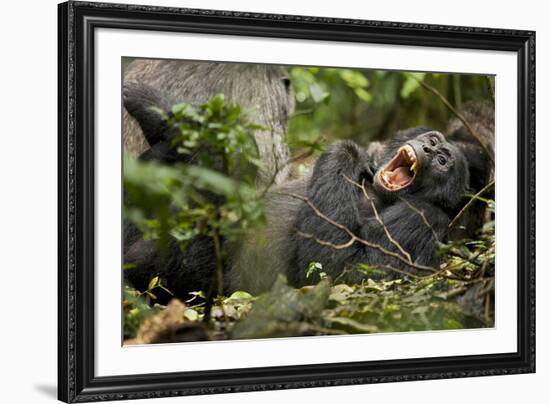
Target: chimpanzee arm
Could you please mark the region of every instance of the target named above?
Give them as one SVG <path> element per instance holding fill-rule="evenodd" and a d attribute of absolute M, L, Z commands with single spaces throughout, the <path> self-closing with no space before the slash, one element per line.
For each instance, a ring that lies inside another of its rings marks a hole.
<path fill-rule="evenodd" d="M 168 114 L 174 102 L 161 95 L 158 91 L 146 85 L 132 81 L 128 81 L 124 84 L 122 92 L 124 105 L 130 115 L 134 117 L 138 122 L 150 147 L 169 139 L 173 134 L 165 118 Z"/>
<path fill-rule="evenodd" d="M 353 232 L 359 232 L 361 228 L 360 204 L 364 196 L 361 189 L 346 179 L 359 183 L 363 180 L 372 181 L 372 172 L 366 150 L 349 141 L 342 141 L 334 144 L 317 161 L 308 184 L 307 195 L 308 201 L 323 215 Z M 302 203 L 296 214 L 290 230 L 290 246 L 292 253 L 288 276 L 292 284 L 303 285 L 310 281 L 304 276 L 310 262 L 322 262 L 324 271 L 335 276 L 342 271 L 345 264 L 364 248 L 356 243 L 346 248 L 334 248 L 328 245 L 340 246 L 350 242 L 351 237 L 348 233 L 319 215 L 306 203 Z"/>

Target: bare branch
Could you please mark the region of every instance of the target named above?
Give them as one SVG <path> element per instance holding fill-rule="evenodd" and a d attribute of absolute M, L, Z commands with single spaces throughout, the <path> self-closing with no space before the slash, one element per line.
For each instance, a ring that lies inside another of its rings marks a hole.
<path fill-rule="evenodd" d="M 436 241 L 439 241 L 439 238 L 436 233 L 432 226 L 428 221 L 423 211 L 417 208 L 411 203 L 403 197 L 399 197 L 400 200 L 404 203 L 412 210 L 418 214 L 421 218 L 426 226 L 430 229 Z"/>
<path fill-rule="evenodd" d="M 456 224 L 461 217 L 474 202 L 480 196 L 486 192 L 495 185 L 495 181 L 493 180 L 492 180 L 469 200 L 448 225 L 448 229 L 452 229 L 455 224 L 456 226 Z"/>
<path fill-rule="evenodd" d="M 362 184 L 360 184 L 346 176 L 345 174 L 342 174 L 345 180 L 358 187 L 362 190 L 363 194 L 370 203 L 372 209 L 375 215 L 375 217 L 378 222 L 382 227 L 389 241 L 398 248 L 401 253 L 407 258 L 409 263 L 411 263 L 412 259 L 410 255 L 400 244 L 400 243 L 395 240 L 390 233 L 387 227 L 382 220 L 375 205 L 373 200 L 370 197 L 364 185 L 364 179 Z"/>
<path fill-rule="evenodd" d="M 380 265 L 372 267 L 374 268 L 385 269 L 398 273 L 402 275 L 408 276 L 414 279 L 419 279 L 417 280 L 423 279 L 427 277 L 431 277 L 435 275 L 436 274 L 432 274 L 425 276 L 420 276 L 394 267 L 389 265 Z"/>
<path fill-rule="evenodd" d="M 315 151 L 315 147 L 319 145 L 324 138 L 320 137 L 313 143 L 309 147 L 306 151 L 286 161 L 283 165 L 279 167 L 279 163 L 280 162 L 276 161 L 276 167 L 275 171 L 270 179 L 267 183 L 265 187 L 260 194 L 259 197 L 262 198 L 266 195 L 275 183 L 277 177 L 280 172 L 287 167 L 295 162 L 308 157 L 312 155 Z"/>
<path fill-rule="evenodd" d="M 378 265 L 372 267 L 375 268 L 387 269 L 392 271 L 398 273 L 411 277 L 415 279 L 422 280 L 432 278 L 439 276 L 456 280 L 457 278 L 447 275 L 444 273 L 452 270 L 449 268 L 445 268 L 441 269 L 436 272 L 426 275 L 416 275 L 406 271 L 387 265 Z"/>
<path fill-rule="evenodd" d="M 476 140 L 480 145 L 493 164 L 494 164 L 494 156 L 489 150 L 486 145 L 478 134 L 474 131 L 472 127 L 462 114 L 458 110 L 452 106 L 448 100 L 435 88 L 430 85 L 423 80 L 419 79 L 413 75 L 410 75 L 410 77 L 414 78 L 421 86 L 430 92 L 438 97 L 443 103 L 464 125 L 470 133 Z"/>
<path fill-rule="evenodd" d="M 309 233 L 305 233 L 297 230 L 295 228 L 295 232 L 301 237 L 308 239 L 312 239 L 316 242 L 321 245 L 330 247 L 338 250 L 348 248 L 352 245 L 353 245 L 356 240 L 356 239 L 352 237 L 348 242 L 341 244 L 336 244 L 326 241 L 322 240 L 318 238 L 314 235 Z"/>

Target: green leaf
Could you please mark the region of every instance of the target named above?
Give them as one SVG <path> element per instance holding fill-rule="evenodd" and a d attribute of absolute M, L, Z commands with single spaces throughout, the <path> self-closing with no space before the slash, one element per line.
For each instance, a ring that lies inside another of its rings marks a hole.
<path fill-rule="evenodd" d="M 316 103 L 320 103 L 322 102 L 329 97 L 329 93 L 328 93 L 322 89 L 320 85 L 315 82 L 310 85 L 310 92 L 313 99 Z"/>
<path fill-rule="evenodd" d="M 358 266 L 357 270 L 365 275 L 370 277 L 371 276 L 384 275 L 387 273 L 386 272 L 380 269 L 371 267 L 368 265 L 363 263 L 359 263 Z"/>
<path fill-rule="evenodd" d="M 157 276 L 155 276 L 155 277 L 151 279 L 148 285 L 148 290 L 150 290 L 154 289 L 157 285 L 159 281 L 159 277 Z"/>
<path fill-rule="evenodd" d="M 400 96 L 405 99 L 407 98 L 415 91 L 420 87 L 419 81 L 422 81 L 424 79 L 425 73 L 405 73 L 406 77 L 400 92 Z"/>
<path fill-rule="evenodd" d="M 369 82 L 367 78 L 364 74 L 359 71 L 347 69 L 342 69 L 344 70 L 340 70 L 340 74 L 341 78 L 345 81 L 348 86 L 355 89 L 359 88 L 363 88 L 368 86 Z"/>
<path fill-rule="evenodd" d="M 203 291 L 199 291 L 195 292 L 190 292 L 187 294 L 194 296 L 184 302 L 189 303 L 199 298 L 206 300 L 206 297 Z"/>
<path fill-rule="evenodd" d="M 217 193 L 226 195 L 235 193 L 237 189 L 237 186 L 234 180 L 218 172 L 207 168 L 195 166 L 190 166 L 188 169 L 188 173 L 195 181 L 195 186 L 204 189 L 208 189 Z"/>
<path fill-rule="evenodd" d="M 317 262 L 311 262 L 308 266 L 308 268 L 306 272 L 306 278 L 308 278 L 316 272 L 316 271 L 321 270 L 322 270 L 323 267 L 321 263 Z"/>
<path fill-rule="evenodd" d="M 235 291 L 234 294 L 233 292 L 229 298 L 230 300 L 247 299 L 251 299 L 253 296 L 250 294 L 244 291 Z"/>
<path fill-rule="evenodd" d="M 358 98 L 359 98 L 368 103 L 370 103 L 372 100 L 372 96 L 368 91 L 363 88 L 355 88 L 354 91 Z"/>
<path fill-rule="evenodd" d="M 149 291 L 145 291 L 145 295 L 146 294 L 153 299 L 155 299 L 156 301 L 157 297 L 157 296 L 151 292 Z"/>
<path fill-rule="evenodd" d="M 183 314 L 186 319 L 190 321 L 196 321 L 199 319 L 199 315 L 197 311 L 189 308 L 185 310 Z"/>
<path fill-rule="evenodd" d="M 184 103 L 181 103 L 173 105 L 171 110 L 174 115 L 181 115 L 185 113 L 188 110 L 189 106 L 188 104 Z"/>
<path fill-rule="evenodd" d="M 222 109 L 225 103 L 223 94 L 219 94 L 210 99 L 205 105 L 205 107 L 212 110 L 213 111 L 218 111 Z"/>

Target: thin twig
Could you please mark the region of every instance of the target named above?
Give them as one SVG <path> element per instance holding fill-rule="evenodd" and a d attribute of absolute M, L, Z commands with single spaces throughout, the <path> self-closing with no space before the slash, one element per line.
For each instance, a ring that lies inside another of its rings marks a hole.
<path fill-rule="evenodd" d="M 356 239 L 352 237 L 348 242 L 341 244 L 335 244 L 328 241 L 325 241 L 318 238 L 314 235 L 309 233 L 305 233 L 297 230 L 295 229 L 296 234 L 297 234 L 301 237 L 308 239 L 312 239 L 316 242 L 321 245 L 330 247 L 338 250 L 348 248 L 352 245 L 353 245 L 355 241 L 358 241 Z"/>
<path fill-rule="evenodd" d="M 468 256 L 464 253 L 456 249 L 452 249 L 451 252 L 453 255 L 458 257 L 465 261 L 466 261 L 476 266 L 480 266 L 480 264 L 476 261 L 479 256 L 483 253 L 485 253 L 480 249 L 478 249 L 472 256 Z"/>
<path fill-rule="evenodd" d="M 440 276 L 451 279 L 456 280 L 460 280 L 455 277 L 446 275 L 445 276 L 445 272 L 451 271 L 451 269 L 447 268 L 440 269 L 435 272 L 428 275 L 416 275 L 412 273 L 393 267 L 389 265 L 383 264 L 385 265 L 374 265 L 373 268 L 387 269 L 419 280 L 423 280 Z"/>
<path fill-rule="evenodd" d="M 482 264 L 480 270 L 480 275 L 479 275 L 482 279 L 485 275 L 487 266 L 488 265 L 488 261 L 486 259 Z"/>
<path fill-rule="evenodd" d="M 438 97 L 443 103 L 464 125 L 470 133 L 477 141 L 491 161 L 494 165 L 494 157 L 486 145 L 478 134 L 474 131 L 472 127 L 462 114 L 455 108 L 452 105 L 438 90 L 427 83 L 423 80 L 419 79 L 413 75 L 409 76 L 414 78 L 421 86 Z"/>
<path fill-rule="evenodd" d="M 445 299 L 449 299 L 460 294 L 464 292 L 469 289 L 466 286 L 462 286 L 451 290 L 444 295 L 445 297 Z"/>
<path fill-rule="evenodd" d="M 484 281 L 482 286 L 482 290 L 479 291 L 476 297 L 480 298 L 481 297 L 487 294 L 494 289 L 494 278 L 490 278 L 485 282 Z"/>
<path fill-rule="evenodd" d="M 433 235 L 435 240 L 439 242 L 439 238 L 436 233 L 432 226 L 428 221 L 423 211 L 417 208 L 407 200 L 399 195 L 399 199 L 404 203 L 412 210 L 418 214 L 421 218 L 426 226 L 430 229 Z"/>
<path fill-rule="evenodd" d="M 407 271 L 399 269 L 389 265 L 376 265 L 378 266 L 373 266 L 374 269 L 385 269 L 407 276 L 419 280 L 423 279 L 427 277 L 431 277 L 435 275 L 436 274 L 431 274 L 426 276 L 422 276 L 416 275 Z"/>
<path fill-rule="evenodd" d="M 470 206 L 477 200 L 477 198 L 486 192 L 492 187 L 496 184 L 494 180 L 492 180 L 477 193 L 473 196 L 470 199 L 458 213 L 448 225 L 448 229 L 452 229 L 453 227 Z"/>
<path fill-rule="evenodd" d="M 288 160 L 280 167 L 278 166 L 278 162 L 276 162 L 276 169 L 271 178 L 268 182 L 265 187 L 262 191 L 259 196 L 260 199 L 264 197 L 275 183 L 277 175 L 284 169 L 295 162 L 308 157 L 312 155 L 314 151 L 315 146 L 319 144 L 322 138 L 320 138 L 311 145 L 309 149 L 302 153 Z"/>
<path fill-rule="evenodd" d="M 364 179 L 362 184 L 360 184 L 346 176 L 345 174 L 342 174 L 345 180 L 358 187 L 361 189 L 364 195 L 369 202 L 374 213 L 375 217 L 378 222 L 382 227 L 388 239 L 393 245 L 397 247 L 402 254 L 408 259 L 409 263 L 411 263 L 412 259 L 410 255 L 400 244 L 400 243 L 395 240 L 390 233 L 389 230 L 382 220 L 380 216 L 373 200 L 369 195 L 364 184 Z"/>

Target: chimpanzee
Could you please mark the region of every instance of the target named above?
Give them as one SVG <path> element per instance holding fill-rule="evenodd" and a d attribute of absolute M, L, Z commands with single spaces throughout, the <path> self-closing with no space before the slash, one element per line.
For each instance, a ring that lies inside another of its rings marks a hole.
<path fill-rule="evenodd" d="M 357 282 L 364 276 L 357 268 L 359 263 L 384 270 L 386 275 L 394 275 L 396 271 L 417 272 L 426 267 L 437 268 L 440 262 L 436 252 L 438 239 L 443 239 L 448 224 L 462 204 L 469 185 L 469 171 L 467 159 L 457 146 L 447 141 L 441 133 L 427 128 L 415 128 L 398 133 L 387 145 L 379 167 L 373 166 L 373 160 L 367 150 L 350 141 L 341 141 L 334 144 L 318 159 L 310 176 L 305 179 L 288 183 L 274 190 L 268 208 L 269 217 L 264 241 L 249 240 L 241 252 L 231 275 L 234 288 L 242 288 L 257 293 L 269 287 L 277 273 L 284 273 L 293 286 L 300 286 L 317 281 L 306 277 L 307 269 L 311 262 L 321 263 L 324 273 L 345 282 Z"/>
<path fill-rule="evenodd" d="M 310 262 L 320 262 L 325 273 L 344 282 L 358 282 L 364 275 L 355 270 L 360 263 L 384 270 L 387 275 L 403 272 L 423 271 L 423 267 L 438 267 L 437 240 L 443 238 L 448 224 L 463 204 L 470 185 L 469 164 L 463 150 L 436 130 L 420 127 L 400 132 L 384 145 L 376 159 L 368 149 L 349 141 L 337 142 L 318 158 L 310 175 L 277 185 L 266 197 L 267 224 L 263 235 L 255 235 L 232 245 L 226 244 L 227 291 L 244 290 L 257 294 L 270 288 L 279 272 L 285 274 L 292 285 L 302 286 L 316 281 L 305 276 Z M 125 237 L 125 262 L 133 262 L 137 267 L 127 273 L 127 280 L 139 289 L 153 276 L 159 274 L 164 278 L 169 289 L 183 299 L 189 291 L 202 289 L 213 283 L 215 259 L 210 239 L 197 237 L 184 251 L 174 241 L 166 257 L 161 257 L 152 241 Z M 165 109 L 171 103 L 149 88 L 128 81 L 123 92 L 126 109 L 138 120 L 152 148 L 141 157 L 172 163 L 182 157 L 170 149 L 171 129 L 166 124 L 158 110 L 150 109 L 152 105 Z"/>
<path fill-rule="evenodd" d="M 438 268 L 439 258 L 436 252 L 437 240 L 442 239 L 448 224 L 456 213 L 468 189 L 469 177 L 468 165 L 465 156 L 439 132 L 425 128 L 417 128 L 399 133 L 391 142 L 381 167 L 374 171 L 365 150 L 350 142 L 337 143 L 321 156 L 315 167 L 309 183 L 307 197 L 309 202 L 333 221 L 344 226 L 355 236 L 378 247 L 371 247 L 357 240 L 344 248 L 323 245 L 320 241 L 342 246 L 350 243 L 351 234 L 328 222 L 313 211 L 309 204 L 302 205 L 296 215 L 290 240 L 294 247 L 291 267 L 304 268 L 312 261 L 320 262 L 325 272 L 335 277 L 346 271 L 343 279 L 349 282 L 360 281 L 361 273 L 353 270 L 358 263 L 365 263 L 372 267 L 387 266 L 403 270 L 413 270 L 412 265 L 407 265 L 408 255 L 413 263 Z M 296 271 L 288 274 L 290 281 L 297 285 L 306 283 L 305 271 Z M 399 259 L 385 251 L 393 252 L 406 259 Z"/>

